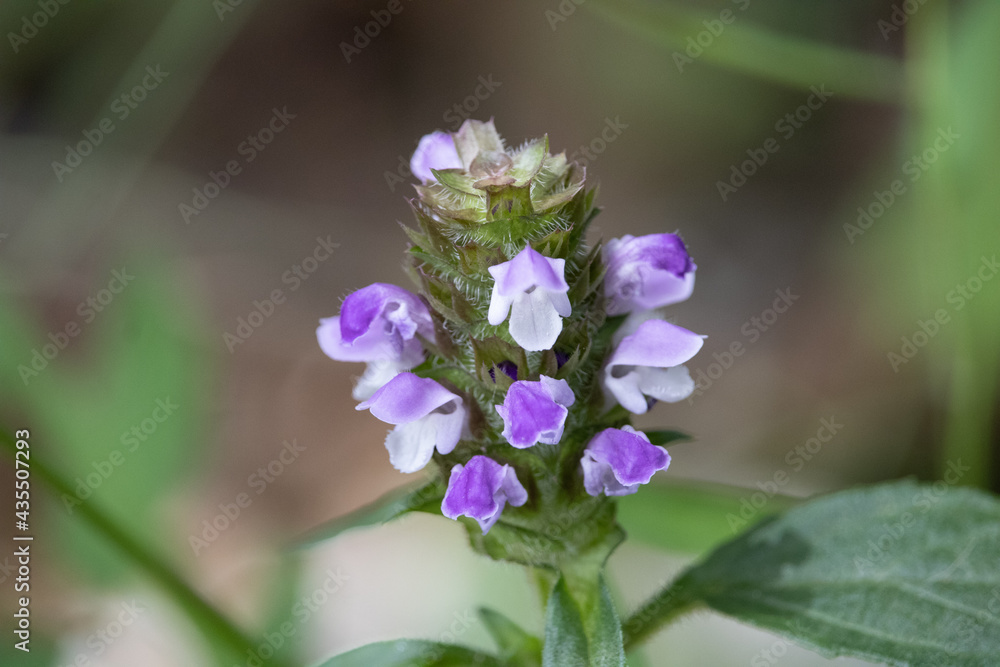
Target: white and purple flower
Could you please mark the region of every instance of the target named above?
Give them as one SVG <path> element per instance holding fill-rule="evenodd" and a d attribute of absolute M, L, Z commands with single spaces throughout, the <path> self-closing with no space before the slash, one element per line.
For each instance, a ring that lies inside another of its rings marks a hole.
<path fill-rule="evenodd" d="M 339 316 L 321 319 L 316 333 L 321 348 L 327 356 L 340 361 L 367 362 L 367 369 L 355 387 L 353 395 L 356 400 L 363 400 L 371 396 L 376 390 L 401 371 L 410 369 L 422 362 L 425 353 L 417 334 L 434 341 L 434 326 L 428 309 L 420 298 L 405 289 L 390 284 L 374 283 L 351 294 L 345 299 Z"/>
<path fill-rule="evenodd" d="M 440 454 L 447 454 L 453 451 L 461 438 L 465 427 L 466 409 L 461 397 L 449 391 L 433 379 L 421 378 L 412 373 L 402 372 L 390 380 L 367 400 L 356 406 L 357 410 L 369 409 L 373 415 L 382 421 L 397 426 L 387 436 L 385 443 L 393 466 L 404 473 L 411 473 L 421 469 L 431 460 L 435 447 Z"/>
<path fill-rule="evenodd" d="M 565 259 L 549 259 L 528 246 L 511 260 L 491 267 L 489 271 L 495 281 L 488 314 L 488 322 L 494 326 L 501 325 L 510 313 L 509 332 L 514 341 L 527 351 L 538 351 L 551 349 L 563 328 L 562 318 L 571 315 L 571 306 L 567 293 L 569 289 L 564 277 Z"/>
<path fill-rule="evenodd" d="M 688 254 L 684 243 L 678 235 L 662 233 L 635 237 L 628 235 L 609 241 L 604 249 L 604 258 L 607 269 L 605 280 L 605 291 L 608 315 L 620 315 L 636 310 L 653 309 L 686 300 L 693 292 L 696 266 Z"/>
<path fill-rule="evenodd" d="M 633 333 L 623 338 L 609 359 L 604 369 L 603 385 L 606 391 L 626 409 L 635 414 L 643 414 L 651 407 L 646 397 L 667 402 L 678 402 L 688 397 L 694 390 L 695 386 L 686 367 L 680 365 L 692 358 L 703 346 L 703 337 L 685 329 L 662 320 L 650 319 L 641 323 Z"/>
<path fill-rule="evenodd" d="M 410 168 L 413 175 L 426 183 L 434 182 L 435 178 L 431 170 L 439 170 L 455 168 L 459 169 L 463 168 L 463 163 L 458 154 L 452 135 L 446 132 L 436 131 L 422 137 L 410 161 Z"/>
<path fill-rule="evenodd" d="M 646 435 L 627 425 L 620 429 L 608 428 L 596 434 L 585 449 L 581 461 L 585 489 L 590 496 L 597 496 L 603 493 L 609 496 L 620 496 L 635 493 L 640 485 L 649 482 L 655 472 L 669 467 L 670 456 L 663 447 L 652 445 Z"/>
<path fill-rule="evenodd" d="M 515 448 L 523 449 L 531 447 L 538 443 L 551 444 L 558 444 L 562 436 L 569 407 L 575 402 L 575 397 L 566 380 L 558 380 L 542 375 L 539 381 L 518 381 L 513 383 L 507 391 L 503 405 L 494 406 L 504 422 L 503 437 Z"/>
<path fill-rule="evenodd" d="M 528 495 L 511 466 L 500 464 L 485 456 L 478 455 L 471 458 L 464 466 L 460 464 L 453 467 L 450 476 L 447 489 L 442 504 L 442 514 L 448 518 L 455 519 L 462 515 L 470 517 L 478 521 L 484 536 L 500 517 L 506 503 L 516 506 L 522 505 L 527 501 Z"/>

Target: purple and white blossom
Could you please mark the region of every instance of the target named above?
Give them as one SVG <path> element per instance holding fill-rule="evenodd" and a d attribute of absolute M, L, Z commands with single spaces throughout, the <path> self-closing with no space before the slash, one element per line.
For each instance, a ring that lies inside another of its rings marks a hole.
<path fill-rule="evenodd" d="M 588 494 L 597 496 L 603 493 L 609 496 L 620 496 L 635 493 L 640 485 L 648 483 L 654 473 L 669 466 L 670 456 L 663 447 L 652 445 L 646 435 L 627 425 L 620 429 L 608 428 L 596 434 L 585 449 L 581 461 L 585 488 Z"/>
<path fill-rule="evenodd" d="M 662 320 L 650 319 L 641 323 L 634 333 L 624 337 L 613 352 L 604 369 L 603 385 L 606 391 L 626 409 L 635 414 L 643 414 L 650 408 L 646 397 L 668 402 L 677 402 L 686 398 L 693 392 L 695 386 L 686 367 L 680 365 L 692 358 L 703 346 L 703 337 L 685 329 Z"/>
<path fill-rule="evenodd" d="M 484 536 L 500 517 L 506 503 L 516 506 L 524 505 L 529 495 L 519 481 L 513 468 L 508 465 L 502 465 L 485 456 L 478 455 L 471 458 L 464 466 L 460 464 L 453 467 L 450 476 L 447 489 L 442 504 L 442 514 L 448 518 L 456 519 L 463 514 L 478 521 Z"/>
<path fill-rule="evenodd" d="M 456 169 L 463 169 L 463 163 L 458 154 L 452 135 L 446 132 L 437 131 L 426 135 L 421 138 L 410 162 L 410 168 L 413 175 L 426 183 L 434 182 L 435 178 L 431 170 Z"/>
<path fill-rule="evenodd" d="M 632 311 L 657 308 L 685 300 L 691 295 L 694 285 L 696 267 L 687 252 L 685 245 L 678 235 L 662 233 L 635 237 L 628 235 L 609 241 L 604 249 L 604 258 L 607 269 L 605 280 L 605 291 L 608 315 L 621 315 Z"/>
<path fill-rule="evenodd" d="M 510 312 L 509 332 L 514 341 L 527 351 L 538 351 L 551 349 L 563 328 L 562 318 L 571 315 L 571 306 L 567 293 L 569 289 L 564 277 L 565 259 L 550 259 L 527 246 L 509 261 L 490 267 L 489 271 L 495 280 L 488 315 L 488 322 L 494 326 L 501 325 Z"/>
<path fill-rule="evenodd" d="M 503 436 L 511 446 L 521 449 L 529 448 L 540 442 L 546 444 L 558 444 L 562 436 L 569 407 L 575 402 L 575 397 L 566 380 L 558 380 L 542 375 L 539 381 L 518 381 L 513 383 L 507 391 L 503 405 L 494 406 L 504 422 Z"/>
<path fill-rule="evenodd" d="M 373 415 L 382 421 L 397 426 L 387 436 L 385 443 L 392 465 L 403 473 L 410 473 L 422 469 L 430 460 L 435 449 L 443 455 L 453 451 L 462 436 L 466 420 L 466 409 L 461 397 L 449 391 L 433 379 L 421 378 L 412 373 L 404 372 L 395 376 L 368 399 L 357 406 L 357 410 L 369 409 Z"/>
<path fill-rule="evenodd" d="M 368 366 L 353 392 L 355 400 L 365 400 L 400 371 L 410 369 L 422 362 L 425 353 L 417 334 L 434 341 L 434 327 L 429 311 L 421 299 L 407 290 L 390 284 L 374 283 L 351 294 L 345 299 L 339 316 L 321 319 L 317 332 L 318 341 L 322 350 L 331 358 L 342 361 L 366 362 Z"/>

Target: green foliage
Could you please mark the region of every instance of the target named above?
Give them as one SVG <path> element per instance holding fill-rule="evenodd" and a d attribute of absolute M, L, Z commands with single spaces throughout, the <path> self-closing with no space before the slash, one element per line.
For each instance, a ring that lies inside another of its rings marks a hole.
<path fill-rule="evenodd" d="M 297 547 L 306 548 L 334 538 L 347 530 L 386 523 L 409 512 L 420 511 L 437 513 L 444 495 L 444 488 L 440 480 L 434 480 L 417 488 L 391 492 L 373 502 L 345 515 L 334 519 L 313 529 L 297 543 Z"/>
<path fill-rule="evenodd" d="M 525 667 L 539 667 L 541 662 L 542 643 L 538 638 L 526 632 L 510 619 L 496 611 L 486 608 L 479 608 L 478 613 L 482 622 L 497 644 L 500 651 L 499 657 L 502 662 Z"/>
<path fill-rule="evenodd" d="M 199 434 L 204 418 L 205 396 L 213 370 L 204 349 L 194 344 L 190 332 L 200 330 L 198 316 L 178 293 L 171 272 L 159 263 L 136 260 L 116 269 L 134 277 L 101 313 L 86 308 L 71 315 L 81 332 L 25 386 L 18 368 L 30 367 L 32 351 L 50 343 L 46 329 L 31 322 L 13 303 L 0 308 L 0 336 L 4 341 L 2 394 L 7 401 L 22 406 L 35 425 L 32 436 L 42 439 L 75 492 L 57 497 L 52 519 L 58 526 L 57 534 L 62 544 L 61 554 L 72 559 L 73 569 L 107 584 L 120 580 L 122 572 L 113 554 L 88 527 L 72 519 L 82 503 L 98 501 L 131 533 L 152 541 L 164 538 L 155 517 L 161 498 L 174 488 L 198 459 Z"/>
<path fill-rule="evenodd" d="M 670 551 L 700 554 L 728 540 L 760 520 L 793 506 L 796 500 L 782 495 L 769 496 L 756 489 L 745 489 L 718 484 L 673 480 L 666 484 L 652 483 L 643 488 L 642 492 L 621 498 L 618 503 L 618 521 L 632 539 Z M 759 499 L 763 499 L 763 504 L 753 504 Z"/>
<path fill-rule="evenodd" d="M 502 667 L 503 663 L 493 656 L 460 646 L 420 640 L 396 640 L 370 644 L 329 659 L 314 667 L 467 667 L 474 665 L 485 667 Z"/>
<path fill-rule="evenodd" d="M 588 643 L 580 610 L 570 594 L 565 580 L 561 577 L 549 597 L 545 620 L 545 636 L 543 652 L 543 667 L 559 667 L 565 665 L 589 665 Z"/>
<path fill-rule="evenodd" d="M 746 622 L 775 632 L 829 656 L 851 656 L 914 667 L 987 667 L 1000 655 L 1000 509 L 996 498 L 968 489 L 948 489 L 905 481 L 828 495 L 764 522 L 713 552 L 650 602 L 625 624 L 628 643 L 637 641 L 680 611 L 699 603 Z"/>
<path fill-rule="evenodd" d="M 575 599 L 565 577 L 560 577 L 549 597 L 546 615 L 545 641 L 543 651 L 543 665 L 555 667 L 567 665 L 589 665 L 593 667 L 624 667 L 625 661 L 621 624 L 602 576 L 598 576 L 587 583 L 595 589 Z"/>

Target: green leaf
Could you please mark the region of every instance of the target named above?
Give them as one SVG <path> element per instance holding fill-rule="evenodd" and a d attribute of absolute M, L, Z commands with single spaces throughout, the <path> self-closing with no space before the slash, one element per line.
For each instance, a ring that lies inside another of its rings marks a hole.
<path fill-rule="evenodd" d="M 639 493 L 621 498 L 618 507 L 618 520 L 631 538 L 668 550 L 696 554 L 703 553 L 728 540 L 762 519 L 789 508 L 796 502 L 793 498 L 760 490 L 699 482 L 672 481 L 667 484 L 650 484 Z"/>
<path fill-rule="evenodd" d="M 644 432 L 651 444 L 659 446 L 665 446 L 673 442 L 682 442 L 692 440 L 691 436 L 683 432 L 671 430 L 650 430 Z"/>
<path fill-rule="evenodd" d="M 549 598 L 546 616 L 545 638 L 542 663 L 544 667 L 562 667 L 570 665 L 589 665 L 588 642 L 579 608 L 569 592 L 565 579 L 561 576 Z"/>
<path fill-rule="evenodd" d="M 592 666 L 606 667 L 622 667 L 626 664 L 621 623 L 602 575 L 599 580 L 599 594 L 596 607 L 588 617 L 586 625 L 590 642 L 590 657 Z"/>
<path fill-rule="evenodd" d="M 803 505 L 759 525 L 714 552 L 656 598 L 671 598 L 663 617 L 690 601 L 701 601 L 720 612 L 787 637 L 828 656 L 852 656 L 895 665 L 917 667 L 945 665 L 964 667 L 995 665 L 1000 646 L 1000 501 L 982 492 L 904 481 L 829 495 Z M 661 619 L 647 613 L 645 617 L 625 624 L 632 642 L 660 624 Z"/>
<path fill-rule="evenodd" d="M 385 523 L 412 511 L 436 511 L 439 507 L 444 495 L 444 490 L 439 480 L 435 480 L 415 489 L 393 491 L 373 502 L 345 515 L 332 520 L 313 529 L 296 543 L 297 548 L 306 548 L 331 539 L 350 529 Z"/>
<path fill-rule="evenodd" d="M 193 332 L 204 332 L 202 315 L 179 290 L 176 271 L 159 260 L 139 255 L 94 274 L 92 281 L 80 294 L 96 294 L 113 280 L 124 287 L 100 312 L 82 302 L 58 329 L 74 324 L 78 334 L 64 342 L 64 349 L 25 384 L 18 372 L 17 365 L 32 364 L 33 352 L 49 344 L 48 334 L 6 298 L 0 299 L 0 340 L 4 341 L 0 367 L 0 401 L 31 417 L 33 435 L 49 443 L 53 462 L 71 483 L 72 491 L 57 498 L 57 511 L 45 516 L 62 547 L 56 551 L 70 560 L 73 570 L 97 584 L 118 584 L 126 571 L 99 535 L 74 518 L 83 503 L 99 501 L 128 532 L 165 548 L 177 547 L 154 518 L 162 515 L 163 499 L 187 480 L 202 448 L 201 436 L 207 410 L 205 397 L 212 391 L 216 366 Z"/>
<path fill-rule="evenodd" d="M 548 151 L 548 139 L 547 135 L 541 139 L 537 139 L 529 143 L 518 153 L 514 155 L 512 167 L 507 171 L 506 175 L 514 179 L 514 187 L 526 186 L 535 176 L 541 168 Z"/>
<path fill-rule="evenodd" d="M 370 644 L 329 659 L 314 667 L 465 667 L 472 665 L 484 667 L 501 667 L 502 663 L 493 656 L 476 651 L 467 647 L 422 640 L 396 640 Z"/>
<path fill-rule="evenodd" d="M 542 644 L 538 638 L 526 632 L 515 623 L 499 612 L 486 608 L 480 608 L 478 612 L 483 624 L 489 632 L 500 649 L 499 659 L 505 663 L 510 663 L 525 667 L 537 667 L 541 665 L 541 656 Z"/>

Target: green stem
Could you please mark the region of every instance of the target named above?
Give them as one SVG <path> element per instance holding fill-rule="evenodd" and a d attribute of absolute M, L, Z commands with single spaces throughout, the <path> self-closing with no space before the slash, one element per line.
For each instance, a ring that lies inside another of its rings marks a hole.
<path fill-rule="evenodd" d="M 903 67 L 896 59 L 876 54 L 855 51 L 783 34 L 747 23 L 738 7 L 734 6 L 736 21 L 725 26 L 723 33 L 704 49 L 700 58 L 707 62 L 768 81 L 803 89 L 825 84 L 836 94 L 873 101 L 897 104 L 903 101 Z M 705 30 L 702 20 L 719 17 L 689 11 L 661 3 L 655 6 L 630 0 L 593 0 L 588 5 L 611 20 L 629 29 L 646 35 L 654 41 L 686 58 L 687 40 Z"/>
<path fill-rule="evenodd" d="M 672 622 L 681 616 L 699 607 L 700 603 L 698 599 L 688 594 L 682 578 L 659 593 L 645 604 L 622 623 L 623 638 L 625 649 L 629 650 L 647 638 L 662 627 Z"/>
<path fill-rule="evenodd" d="M 549 569 L 538 567 L 530 567 L 528 570 L 529 575 L 538 593 L 543 616 L 547 608 L 549 595 L 553 588 L 558 578 L 558 573 Z"/>
<path fill-rule="evenodd" d="M 190 617 L 210 641 L 217 639 L 241 657 L 255 650 L 255 643 L 220 612 L 200 596 L 175 572 L 152 552 L 131 536 L 96 506 L 95 501 L 91 499 L 77 506 L 76 512 L 110 543 L 114 545 L 162 587 Z M 32 474 L 41 480 L 55 494 L 73 496 L 75 492 L 54 470 L 34 456 L 30 461 Z M 17 451 L 16 443 L 7 429 L 0 429 L 0 443 L 13 455 Z"/>

